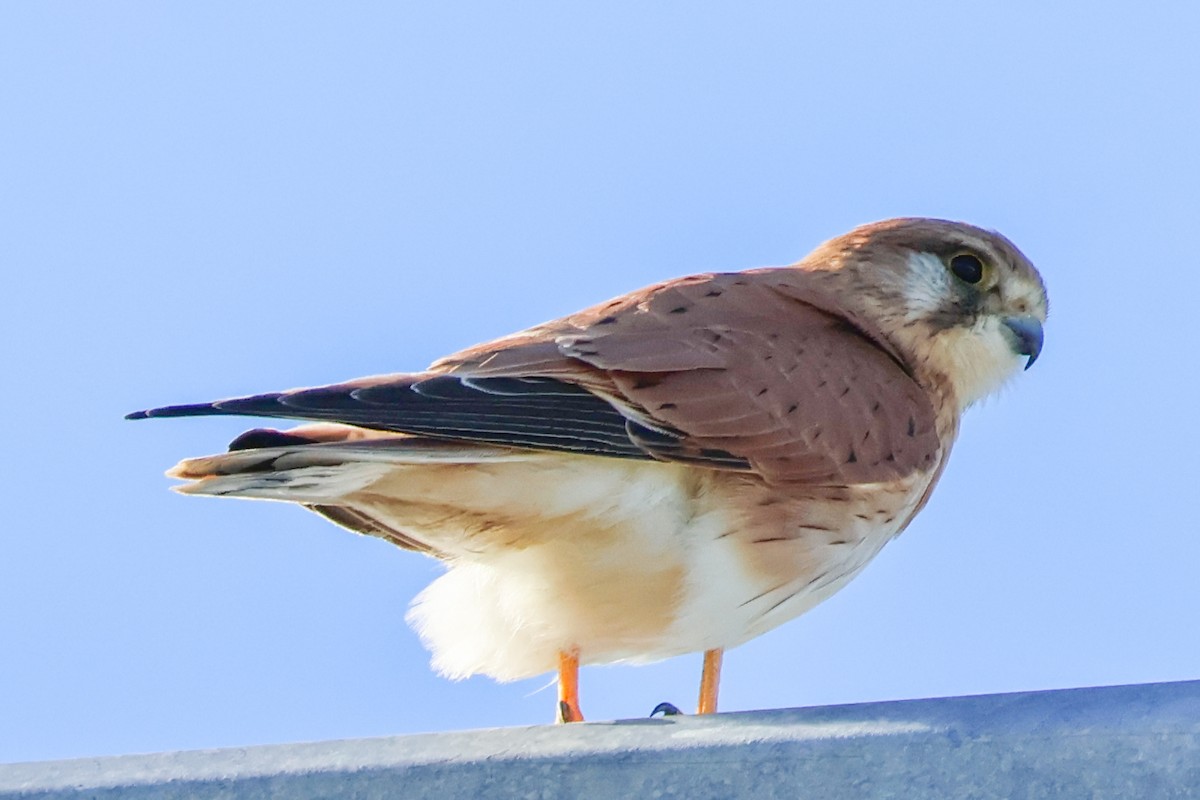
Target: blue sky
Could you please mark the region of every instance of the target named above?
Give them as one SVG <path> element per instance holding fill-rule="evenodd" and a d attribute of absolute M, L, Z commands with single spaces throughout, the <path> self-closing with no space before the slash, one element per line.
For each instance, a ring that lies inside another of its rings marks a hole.
<path fill-rule="evenodd" d="M 0 479 L 0 762 L 538 723 L 552 717 L 550 678 L 506 685 L 438 679 L 403 616 L 409 600 L 439 572 L 434 562 L 343 531 L 294 507 L 176 497 L 160 473 L 181 457 L 219 451 L 246 423 L 231 418 L 126 423 L 126 411 L 423 367 L 435 357 L 673 275 L 787 263 L 855 224 L 903 214 L 960 218 L 1003 231 L 1043 269 L 1053 306 L 1042 359 L 999 398 L 971 411 L 943 482 L 925 512 L 846 590 L 809 614 L 728 654 L 722 688 L 723 710 L 1200 678 L 1200 525 L 1197 521 L 1197 221 L 1200 217 L 1200 69 L 1194 53 L 1200 6 L 1182 2 L 1107 9 L 1084 3 L 520 3 L 45 3 L 0 7 L 0 313 L 6 427 Z M 585 668 L 582 707 L 592 719 L 644 716 L 661 700 L 692 706 L 700 667 L 698 655 L 647 667 Z"/>

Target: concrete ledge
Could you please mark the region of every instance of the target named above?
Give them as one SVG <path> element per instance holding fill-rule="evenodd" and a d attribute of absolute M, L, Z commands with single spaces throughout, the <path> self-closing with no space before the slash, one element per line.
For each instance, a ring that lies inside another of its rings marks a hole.
<path fill-rule="evenodd" d="M 705 718 L 680 717 L 174 753 L 0 765 L 0 798 L 332 798 L 502 797 L 559 798 L 753 797 L 758 798 L 1200 798 L 1200 681 L 1183 682 L 725 714 Z"/>

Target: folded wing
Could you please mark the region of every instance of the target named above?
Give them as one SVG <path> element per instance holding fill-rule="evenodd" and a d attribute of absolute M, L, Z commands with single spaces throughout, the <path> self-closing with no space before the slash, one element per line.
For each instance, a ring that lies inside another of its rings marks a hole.
<path fill-rule="evenodd" d="M 470 349 L 437 362 L 425 373 L 382 376 L 329 386 L 139 412 L 132 418 L 224 414 L 303 419 L 497 445 L 613 457 L 681 461 L 717 469 L 753 471 L 772 483 L 792 481 L 862 483 L 896 478 L 933 465 L 939 449 L 931 401 L 884 338 L 804 283 L 805 274 L 781 269 L 696 276 L 653 286 L 584 312 Z"/>

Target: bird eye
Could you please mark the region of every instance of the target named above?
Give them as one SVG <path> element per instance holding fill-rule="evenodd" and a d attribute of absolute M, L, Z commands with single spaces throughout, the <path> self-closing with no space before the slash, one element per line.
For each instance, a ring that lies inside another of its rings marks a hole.
<path fill-rule="evenodd" d="M 961 253 L 952 257 L 949 262 L 950 269 L 958 278 L 969 284 L 977 284 L 982 280 L 984 273 L 984 265 L 978 257 L 970 253 Z"/>

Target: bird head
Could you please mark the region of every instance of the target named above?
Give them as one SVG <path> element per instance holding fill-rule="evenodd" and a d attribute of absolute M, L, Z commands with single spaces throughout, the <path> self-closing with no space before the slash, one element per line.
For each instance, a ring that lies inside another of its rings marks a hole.
<path fill-rule="evenodd" d="M 907 217 L 865 225 L 823 244 L 796 267 L 820 274 L 822 279 L 836 283 L 837 294 L 859 313 L 879 323 L 880 332 L 893 344 L 918 377 L 947 386 L 961 410 L 999 388 L 1007 379 L 1033 364 L 1041 351 L 1048 304 L 1044 283 L 1035 267 L 1007 238 L 964 223 Z"/>

